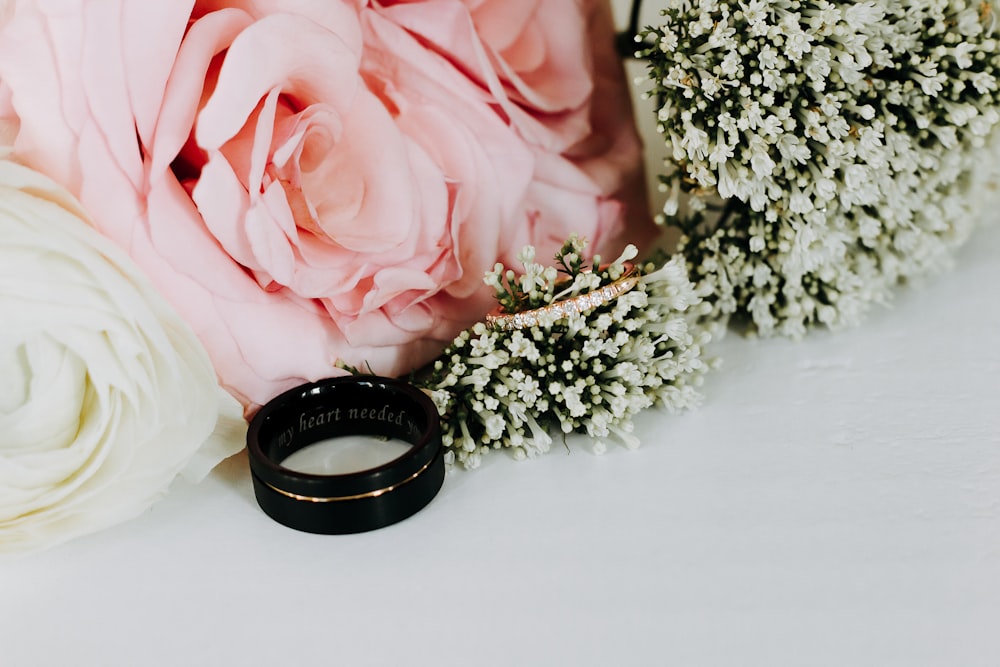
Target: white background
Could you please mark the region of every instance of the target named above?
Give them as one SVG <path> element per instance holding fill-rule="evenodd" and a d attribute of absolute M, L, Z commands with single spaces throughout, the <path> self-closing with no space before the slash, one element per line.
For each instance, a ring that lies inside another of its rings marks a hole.
<path fill-rule="evenodd" d="M 902 289 L 893 310 L 877 309 L 862 327 L 834 334 L 819 333 L 800 343 L 729 338 L 712 348 L 726 363 L 707 381 L 705 406 L 687 415 L 646 414 L 638 426 L 643 448 L 592 455 L 582 439 L 525 463 L 495 455 L 478 471 L 452 473 L 435 501 L 411 519 L 372 533 L 345 537 L 299 534 L 269 520 L 254 504 L 244 455 L 229 460 L 199 486 L 177 485 L 167 498 L 138 520 L 26 559 L 0 564 L 0 665 L 12 666 L 217 665 L 788 665 L 967 666 L 1000 664 L 1000 350 L 999 346 L 1000 225 L 979 232 L 958 257 L 959 267 L 916 290 Z"/>
<path fill-rule="evenodd" d="M 775 665 L 1000 665 L 1000 301 L 1000 225 L 983 229 L 957 257 L 957 270 L 900 292 L 893 309 L 875 309 L 862 327 L 833 334 L 819 332 L 804 341 L 726 339 L 709 350 L 725 362 L 707 381 L 705 406 L 689 414 L 648 413 L 637 422 L 643 448 L 593 455 L 582 438 L 540 459 L 519 463 L 497 454 L 476 471 L 451 473 L 438 497 L 423 512 L 395 526 L 356 536 L 316 536 L 295 532 L 269 520 L 254 503 L 244 454 L 227 461 L 199 486 L 177 483 L 169 496 L 138 520 L 26 559 L 0 563 L 0 666 L 145 665 Z"/>

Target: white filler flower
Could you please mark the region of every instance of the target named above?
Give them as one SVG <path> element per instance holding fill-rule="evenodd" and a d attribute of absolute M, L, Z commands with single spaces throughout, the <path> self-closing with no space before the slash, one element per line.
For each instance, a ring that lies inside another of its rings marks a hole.
<path fill-rule="evenodd" d="M 519 257 L 525 268 L 520 275 L 499 263 L 484 281 L 493 287 L 503 311 L 513 318 L 513 327 L 478 324 L 459 335 L 434 364 L 432 374 L 421 381 L 442 414 L 446 461 L 475 469 L 489 450 L 506 448 L 518 459 L 531 458 L 550 450 L 554 435 L 576 433 L 590 436 L 594 452 L 603 453 L 611 441 L 633 448 L 639 445 L 631 418 L 653 405 L 677 412 L 700 404 L 699 386 L 712 363 L 701 356 L 710 334 L 697 323 L 706 315 L 705 305 L 687 277 L 683 258 L 675 257 L 658 268 L 652 262 L 629 272 L 625 264 L 636 256 L 636 248 L 629 245 L 618 259 L 606 266 L 595 256 L 589 269 L 583 258 L 584 242 L 573 235 L 557 254 L 554 267 L 534 263 L 535 251 L 529 245 Z M 613 289 L 628 279 L 629 289 Z"/>
<path fill-rule="evenodd" d="M 217 462 L 241 448 L 239 406 L 220 391 L 206 351 L 125 255 L 86 223 L 86 216 L 71 196 L 42 175 L 0 157 L 0 465 L 0 553 L 35 551 L 134 517 L 162 495 L 179 472 L 203 477 Z"/>
<path fill-rule="evenodd" d="M 974 207 L 983 170 L 996 170 L 997 159 L 987 140 L 1000 122 L 1000 48 L 997 37 L 997 0 L 666 0 L 660 25 L 645 32 L 649 92 L 659 100 L 656 119 L 670 156 L 661 183 L 669 198 L 662 218 L 685 232 L 678 249 L 687 257 L 691 279 L 705 289 L 716 320 L 735 315 L 760 334 L 802 335 L 809 326 L 855 324 L 870 304 L 888 301 L 894 285 L 949 264 L 951 250 L 966 240 L 981 212 Z M 707 215 L 720 198 L 724 202 L 719 216 Z M 687 209 L 680 208 L 682 193 L 689 196 Z"/>

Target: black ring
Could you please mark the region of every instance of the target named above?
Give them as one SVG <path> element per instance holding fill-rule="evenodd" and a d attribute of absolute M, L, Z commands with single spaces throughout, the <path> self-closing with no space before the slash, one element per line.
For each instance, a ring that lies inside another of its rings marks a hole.
<path fill-rule="evenodd" d="M 439 416 L 431 398 L 410 384 L 396 379 L 373 376 L 347 376 L 306 384 L 285 392 L 268 402 L 251 420 L 246 437 L 255 496 L 264 512 L 286 526 L 311 533 L 340 534 L 368 531 L 403 520 L 426 506 L 442 487 L 445 471 Z M 397 438 L 413 445 L 406 453 L 382 465 L 353 473 L 324 475 L 298 472 L 279 465 L 282 460 L 313 442 L 345 435 L 377 435 Z"/>

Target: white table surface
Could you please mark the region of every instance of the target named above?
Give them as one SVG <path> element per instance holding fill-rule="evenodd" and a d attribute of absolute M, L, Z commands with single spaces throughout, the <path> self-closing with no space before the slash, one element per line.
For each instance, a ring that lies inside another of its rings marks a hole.
<path fill-rule="evenodd" d="M 269 520 L 254 503 L 244 454 L 233 457 L 197 486 L 178 483 L 167 498 L 137 520 L 38 555 L 0 565 L 0 666 L 339 665 L 1000 665 L 1000 521 L 1000 225 L 982 229 L 958 257 L 957 269 L 899 294 L 893 309 L 876 309 L 862 327 L 834 334 L 818 333 L 804 341 L 727 339 L 712 348 L 726 363 L 708 379 L 705 406 L 689 414 L 647 413 L 638 422 L 641 450 L 614 449 L 595 457 L 580 439 L 539 459 L 519 463 L 497 454 L 477 471 L 452 473 L 438 497 L 417 516 L 389 528 L 355 536 L 317 536 L 295 532 Z"/>

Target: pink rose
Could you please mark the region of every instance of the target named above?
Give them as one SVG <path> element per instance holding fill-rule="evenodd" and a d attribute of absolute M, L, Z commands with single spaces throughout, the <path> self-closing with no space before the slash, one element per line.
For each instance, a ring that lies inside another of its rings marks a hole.
<path fill-rule="evenodd" d="M 642 146 L 636 131 L 627 81 L 614 45 L 615 29 L 610 4 L 605 0 L 383 0 L 381 13 L 409 29 L 491 92 L 506 117 L 528 143 L 542 153 L 533 186 L 535 205 L 529 204 L 529 210 L 560 209 L 566 197 L 577 196 L 590 202 L 596 195 L 600 217 L 617 216 L 624 210 L 627 224 L 616 237 L 600 239 L 596 245 L 615 250 L 629 241 L 642 248 L 652 242 L 658 232 L 650 222 L 643 169 Z M 554 243 L 558 231 L 554 228 L 548 238 Z"/>
<path fill-rule="evenodd" d="M 530 143 L 549 151 L 563 151 L 589 134 L 588 108 L 594 88 L 593 73 L 586 15 L 580 0 L 389 0 L 380 3 L 384 8 L 379 11 L 420 37 L 458 66 L 480 85 L 488 89 L 511 122 Z"/>
<path fill-rule="evenodd" d="M 522 119 L 547 116 L 536 100 L 562 96 L 524 74 L 529 59 L 515 58 L 516 28 L 489 32 L 489 19 L 462 37 L 490 50 L 482 35 L 503 36 L 508 67 L 496 60 L 498 90 L 463 68 L 443 49 L 433 48 L 386 7 L 358 0 L 263 0 L 150 3 L 145 0 L 66 3 L 40 0 L 19 4 L 0 38 L 0 102 L 20 124 L 14 147 L 21 159 L 60 182 L 78 196 L 103 232 L 125 248 L 196 331 L 210 353 L 223 385 L 252 409 L 286 387 L 333 374 L 338 359 L 395 376 L 430 360 L 460 330 L 481 317 L 491 303 L 481 275 L 497 261 L 511 261 L 524 242 L 538 244 L 540 256 L 550 253 L 573 230 L 600 244 L 622 231 L 621 203 L 610 198 L 626 171 L 606 149 L 621 142 L 593 141 L 592 67 L 576 68 L 563 88 L 584 91 L 568 115 L 586 116 L 584 131 L 555 128 L 551 117 L 539 122 L 563 142 L 538 141 L 505 110 L 517 108 Z M 443 3 L 431 0 L 407 7 L 432 22 L 445 16 Z M 556 45 L 547 45 L 543 60 L 569 61 Z M 577 56 L 584 41 L 579 36 L 565 45 Z M 527 44 L 537 23 L 521 28 Z"/>

